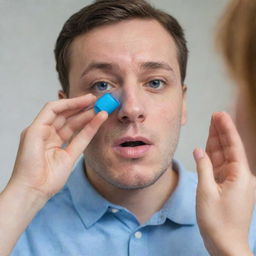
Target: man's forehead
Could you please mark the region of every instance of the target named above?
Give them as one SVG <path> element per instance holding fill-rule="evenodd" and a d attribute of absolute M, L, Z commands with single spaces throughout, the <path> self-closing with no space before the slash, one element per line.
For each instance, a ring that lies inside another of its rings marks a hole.
<path fill-rule="evenodd" d="M 73 41 L 71 45 L 71 51 L 85 51 L 89 48 L 90 52 L 97 53 L 100 47 L 102 50 L 110 48 L 114 50 L 116 46 L 125 48 L 130 46 L 138 48 L 141 47 L 141 49 L 155 46 L 154 50 L 161 49 L 168 49 L 176 46 L 173 38 L 171 35 L 158 21 L 154 20 L 133 19 L 131 20 L 123 21 L 112 24 L 97 27 L 87 32 L 76 37 Z M 144 41 L 143 45 L 140 44 Z"/>
<path fill-rule="evenodd" d="M 71 65 L 79 65 L 84 70 L 79 74 L 81 75 L 85 72 L 89 65 L 95 68 L 104 67 L 105 70 L 113 67 L 114 65 L 118 66 L 133 66 L 137 68 L 152 69 L 159 69 L 161 68 L 179 72 L 177 51 L 175 42 L 169 34 L 157 21 L 147 20 L 134 20 L 132 21 L 122 22 L 97 28 L 75 38 L 71 46 L 71 53 L 70 57 Z M 131 26 L 137 31 L 130 32 L 129 27 Z M 152 31 L 152 25 L 153 25 L 157 28 Z M 145 31 L 144 28 L 150 28 L 151 30 Z M 143 25 L 137 28 L 136 24 Z M 129 33 L 134 33 L 131 35 L 126 35 Z"/>

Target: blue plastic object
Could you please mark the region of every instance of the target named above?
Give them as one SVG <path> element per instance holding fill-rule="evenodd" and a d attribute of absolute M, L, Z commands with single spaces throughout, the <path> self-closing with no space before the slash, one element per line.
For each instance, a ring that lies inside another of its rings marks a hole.
<path fill-rule="evenodd" d="M 107 114 L 111 114 L 114 110 L 120 106 L 120 102 L 116 99 L 109 93 L 107 93 L 105 94 L 99 98 L 97 100 L 94 106 L 94 109 L 96 113 L 97 113 L 104 110 L 105 111 L 109 113 Z"/>

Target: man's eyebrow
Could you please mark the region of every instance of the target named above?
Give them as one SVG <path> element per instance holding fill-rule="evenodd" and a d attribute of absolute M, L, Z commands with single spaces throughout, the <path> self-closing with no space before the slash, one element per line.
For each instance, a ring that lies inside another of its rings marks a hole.
<path fill-rule="evenodd" d="M 88 73 L 93 70 L 100 70 L 106 72 L 110 72 L 114 70 L 119 69 L 119 67 L 117 64 L 106 62 L 93 62 L 89 64 L 82 73 L 80 77 L 81 78 L 85 76 Z M 147 61 L 149 62 L 144 62 L 139 65 L 142 70 L 150 70 L 163 69 L 169 71 L 174 71 L 168 63 L 164 62 Z"/>
<path fill-rule="evenodd" d="M 148 61 L 150 62 L 145 62 L 140 65 L 141 68 L 144 69 L 154 70 L 155 69 L 164 69 L 168 71 L 172 71 L 172 72 L 174 71 L 168 63 L 164 62 L 160 62 Z"/>
<path fill-rule="evenodd" d="M 113 64 L 114 63 L 100 62 L 93 62 L 89 64 L 82 73 L 80 77 L 81 78 L 91 71 L 96 70 L 101 70 L 107 72 L 113 71 L 114 69 L 118 68 L 118 66 Z"/>

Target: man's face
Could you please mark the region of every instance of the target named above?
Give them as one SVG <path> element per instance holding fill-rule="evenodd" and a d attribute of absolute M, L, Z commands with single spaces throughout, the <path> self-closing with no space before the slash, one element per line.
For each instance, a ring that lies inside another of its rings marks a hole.
<path fill-rule="evenodd" d="M 171 36 L 157 21 L 149 20 L 132 19 L 111 25 L 102 26 L 76 38 L 72 44 L 71 53 L 71 61 L 69 77 L 70 85 L 70 98 L 90 93 L 100 96 L 108 92 L 118 95 L 122 104 L 120 108 L 111 114 L 87 147 L 85 151 L 86 166 L 89 177 L 96 180 L 100 179 L 119 188 L 128 189 L 133 189 L 146 187 L 152 184 L 167 170 L 171 170 L 172 157 L 175 150 L 179 135 L 180 127 L 186 120 L 184 97 L 184 90 L 181 84 L 180 73 L 176 46 Z"/>

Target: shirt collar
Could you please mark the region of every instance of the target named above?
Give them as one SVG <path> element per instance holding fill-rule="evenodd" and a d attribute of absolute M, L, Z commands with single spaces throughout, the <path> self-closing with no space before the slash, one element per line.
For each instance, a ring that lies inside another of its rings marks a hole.
<path fill-rule="evenodd" d="M 72 174 L 69 179 L 67 183 L 67 187 L 68 187 L 71 194 L 72 200 L 75 207 L 82 220 L 87 227 L 89 227 L 99 220 L 105 213 L 111 204 L 96 191 L 89 182 L 85 174 L 84 161 L 84 157 L 81 157 L 78 161 L 75 166 Z"/>
<path fill-rule="evenodd" d="M 162 210 L 164 211 L 168 219 L 178 224 L 185 225 L 192 225 L 196 224 L 196 217 L 195 202 L 196 194 L 197 180 L 196 175 L 192 172 L 187 171 L 177 160 L 173 160 L 173 168 L 178 174 L 178 183 L 173 193 L 169 199 L 166 203 Z"/>
<path fill-rule="evenodd" d="M 98 193 L 89 182 L 85 174 L 84 163 L 84 157 L 81 157 L 76 164 L 72 173 L 67 183 L 67 186 L 71 194 L 72 200 L 77 211 L 87 228 L 95 223 L 105 214 L 109 207 L 113 207 L 113 204 L 109 202 Z M 197 181 L 194 173 L 188 171 L 177 161 L 173 160 L 173 168 L 178 174 L 178 183 L 173 193 L 162 209 L 162 213 L 170 220 L 178 224 L 185 225 L 193 225 L 196 223 L 195 202 Z"/>

